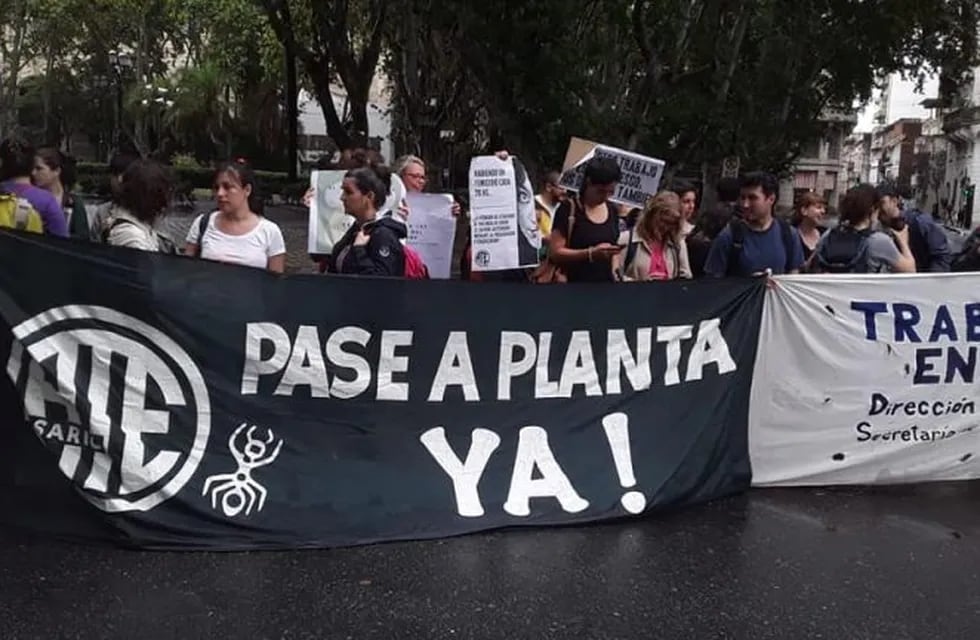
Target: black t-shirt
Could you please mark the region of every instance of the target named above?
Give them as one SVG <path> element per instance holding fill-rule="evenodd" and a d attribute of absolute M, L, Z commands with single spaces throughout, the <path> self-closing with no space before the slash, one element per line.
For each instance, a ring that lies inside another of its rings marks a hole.
<path fill-rule="evenodd" d="M 585 213 L 585 208 L 579 203 L 576 207 L 575 221 L 572 229 L 571 238 L 568 237 L 568 226 L 571 203 L 567 201 L 562 203 L 556 211 L 553 228 L 566 238 L 566 246 L 571 249 L 585 249 L 605 243 L 617 244 L 619 236 L 619 221 L 614 209 L 607 201 L 606 205 L 608 214 L 607 220 L 601 224 L 593 223 Z M 569 282 L 605 282 L 614 280 L 610 262 L 597 257 L 594 262 L 585 261 L 568 264 L 563 267 Z"/>

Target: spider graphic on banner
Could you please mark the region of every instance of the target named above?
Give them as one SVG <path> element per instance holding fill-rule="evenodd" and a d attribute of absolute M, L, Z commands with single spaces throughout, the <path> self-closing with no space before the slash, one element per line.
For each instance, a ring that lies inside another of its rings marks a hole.
<path fill-rule="evenodd" d="M 280 438 L 273 447 L 276 438 L 273 430 L 268 430 L 265 440 L 254 435 L 258 427 L 242 423 L 229 438 L 229 449 L 239 468 L 234 473 L 213 475 L 206 479 L 202 495 L 211 494 L 212 509 L 218 510 L 219 499 L 222 512 L 229 518 L 237 516 L 243 512 L 248 517 L 254 509 L 256 513 L 263 509 L 268 491 L 252 477 L 252 472 L 257 468 L 269 465 L 278 457 L 284 441 Z M 244 443 L 239 443 L 239 438 L 244 433 Z"/>

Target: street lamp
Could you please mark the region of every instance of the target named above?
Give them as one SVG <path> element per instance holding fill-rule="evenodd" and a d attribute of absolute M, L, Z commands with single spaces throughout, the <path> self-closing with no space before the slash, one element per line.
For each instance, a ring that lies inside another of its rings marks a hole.
<path fill-rule="evenodd" d="M 454 187 L 453 182 L 453 169 L 455 162 L 454 148 L 456 131 L 449 129 L 444 129 L 439 131 L 439 137 L 442 142 L 447 145 L 448 157 L 447 165 L 443 170 L 443 181 L 451 189 Z"/>
<path fill-rule="evenodd" d="M 179 90 L 153 83 L 146 83 L 144 87 L 143 97 L 140 101 L 140 106 L 144 108 L 140 112 L 140 116 L 147 119 L 150 125 L 154 140 L 151 145 L 151 139 L 145 140 L 152 150 L 159 151 L 163 145 L 163 135 L 164 121 L 166 112 L 174 106 L 175 102 L 174 97 L 179 94 Z M 145 132 L 149 136 L 149 131 Z"/>
<path fill-rule="evenodd" d="M 120 148 L 122 135 L 123 101 L 123 92 L 125 76 L 128 76 L 133 66 L 133 61 L 131 56 L 127 53 L 117 50 L 110 50 L 108 56 L 109 67 L 112 69 L 116 85 L 115 123 L 114 140 L 114 145 L 117 151 Z"/>
<path fill-rule="evenodd" d="M 100 114 L 103 107 L 106 90 L 112 85 L 111 79 L 105 75 L 101 74 L 96 74 L 92 77 L 90 88 L 93 90 L 95 103 L 97 104 Z M 107 152 L 105 146 L 107 142 L 111 145 L 111 132 L 107 137 L 105 129 L 104 122 L 100 119 L 98 129 L 97 127 L 96 151 L 97 157 L 103 158 Z"/>

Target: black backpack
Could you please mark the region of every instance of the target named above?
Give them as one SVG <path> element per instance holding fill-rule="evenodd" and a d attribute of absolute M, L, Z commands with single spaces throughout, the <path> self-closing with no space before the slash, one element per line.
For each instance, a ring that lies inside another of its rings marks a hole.
<path fill-rule="evenodd" d="M 840 274 L 851 273 L 868 273 L 870 260 L 869 239 L 874 230 L 870 229 L 855 230 L 846 225 L 835 227 L 829 232 L 815 256 L 819 272 Z"/>
<path fill-rule="evenodd" d="M 727 271 L 727 277 L 738 276 L 739 259 L 743 250 L 746 231 L 746 224 L 741 218 L 733 218 L 729 224 L 732 240 L 728 258 Z M 783 273 L 788 273 L 799 265 L 792 265 L 794 252 L 793 241 L 793 230 L 789 223 L 780 218 L 774 218 L 773 224 L 778 224 L 786 259 Z"/>

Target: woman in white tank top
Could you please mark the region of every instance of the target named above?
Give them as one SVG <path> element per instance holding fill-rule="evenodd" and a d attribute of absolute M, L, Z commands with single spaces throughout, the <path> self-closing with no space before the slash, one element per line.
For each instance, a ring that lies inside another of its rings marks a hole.
<path fill-rule="evenodd" d="M 240 162 L 230 162 L 220 166 L 215 176 L 215 194 L 218 205 L 218 211 L 197 216 L 188 233 L 185 253 L 190 256 L 249 267 L 266 269 L 276 273 L 283 273 L 286 252 L 282 233 L 278 226 L 261 215 L 261 204 L 255 191 L 254 174 L 249 166 Z"/>

